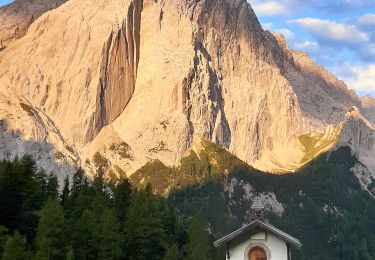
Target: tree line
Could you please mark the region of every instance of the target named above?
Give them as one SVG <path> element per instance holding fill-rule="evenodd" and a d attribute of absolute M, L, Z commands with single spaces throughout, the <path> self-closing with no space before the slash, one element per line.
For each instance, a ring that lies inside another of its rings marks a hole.
<path fill-rule="evenodd" d="M 63 188 L 59 191 L 57 178 L 37 169 L 36 164 L 29 155 L 11 162 L 7 161 L 0 162 L 0 255 L 2 260 L 44 259 L 48 260 L 89 259 L 120 259 L 141 260 L 146 259 L 161 260 L 204 260 L 215 259 L 215 251 L 212 246 L 212 237 L 209 232 L 209 226 L 198 210 L 186 225 L 180 218 L 174 208 L 169 204 L 166 199 L 153 194 L 151 185 L 141 189 L 134 188 L 126 178 L 115 183 L 108 183 L 99 169 L 93 180 L 88 180 L 84 172 L 80 169 L 75 173 L 72 179 L 66 178 Z"/>

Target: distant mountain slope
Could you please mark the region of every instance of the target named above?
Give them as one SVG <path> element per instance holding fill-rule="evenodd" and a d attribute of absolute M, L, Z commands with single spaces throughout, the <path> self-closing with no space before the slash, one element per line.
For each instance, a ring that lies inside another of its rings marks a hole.
<path fill-rule="evenodd" d="M 17 0 L 9 4 L 0 8 L 0 48 L 5 48 L 8 44 L 16 39 L 23 37 L 26 33 L 31 23 L 35 21 L 39 16 L 46 12 L 59 6 L 67 0 Z"/>

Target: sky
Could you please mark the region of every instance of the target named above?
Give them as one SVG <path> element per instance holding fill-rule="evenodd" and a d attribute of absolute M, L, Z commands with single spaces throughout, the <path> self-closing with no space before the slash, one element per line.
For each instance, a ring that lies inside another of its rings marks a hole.
<path fill-rule="evenodd" d="M 0 6 L 6 5 L 7 4 L 13 1 L 14 0 L 0 0 Z"/>
<path fill-rule="evenodd" d="M 261 0 L 248 0 L 255 11 L 264 29 L 268 29 L 272 31 L 284 34 L 290 47 L 296 50 L 300 50 L 308 52 L 313 59 L 325 67 L 347 83 L 350 88 L 355 90 L 360 95 L 371 95 L 375 98 L 375 0 Z"/>
<path fill-rule="evenodd" d="M 247 0 L 253 7 L 264 29 L 284 34 L 291 48 L 308 52 L 313 59 L 343 80 L 360 95 L 371 95 L 375 98 L 375 0 L 254 0 Z M 0 6 L 10 3 L 13 0 L 0 0 Z"/>

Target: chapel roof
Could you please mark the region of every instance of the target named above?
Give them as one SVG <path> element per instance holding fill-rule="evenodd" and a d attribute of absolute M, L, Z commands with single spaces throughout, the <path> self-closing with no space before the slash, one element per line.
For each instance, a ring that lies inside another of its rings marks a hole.
<path fill-rule="evenodd" d="M 277 228 L 272 225 L 268 223 L 263 222 L 259 220 L 255 220 L 249 224 L 225 236 L 214 242 L 214 247 L 219 247 L 227 243 L 240 235 L 255 229 L 258 228 L 269 232 L 277 236 L 288 243 L 289 244 L 294 246 L 298 249 L 302 247 L 302 245 L 298 239 Z"/>

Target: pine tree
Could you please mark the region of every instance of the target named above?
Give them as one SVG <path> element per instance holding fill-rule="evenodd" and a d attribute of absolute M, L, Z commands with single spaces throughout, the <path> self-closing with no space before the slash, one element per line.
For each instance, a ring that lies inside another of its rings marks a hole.
<path fill-rule="evenodd" d="M 160 205 L 161 201 L 152 194 L 150 186 L 145 190 L 134 193 L 129 207 L 125 225 L 125 239 L 126 259 L 136 260 L 153 259 L 157 260 L 162 258 L 165 252 L 167 247 L 169 247 L 168 235 L 164 227 L 162 216 L 163 213 L 160 210 Z"/>
<path fill-rule="evenodd" d="M 78 196 L 79 192 L 86 188 L 88 184 L 87 179 L 82 169 L 80 167 L 73 176 L 73 181 L 71 191 L 72 196 L 74 197 Z"/>
<path fill-rule="evenodd" d="M 54 199 L 57 199 L 58 195 L 58 181 L 56 175 L 52 174 L 50 174 L 47 178 L 46 192 L 47 192 L 48 197 L 50 197 Z"/>
<path fill-rule="evenodd" d="M 67 242 L 65 238 L 65 226 L 64 213 L 62 208 L 60 204 L 56 201 L 50 198 L 46 203 L 40 213 L 40 219 L 38 227 L 36 240 L 37 246 L 36 258 L 39 259 L 57 260 L 66 258 L 66 252 Z"/>
<path fill-rule="evenodd" d="M 62 192 L 60 196 L 60 200 L 62 205 L 65 205 L 66 202 L 69 198 L 70 193 L 70 189 L 69 176 L 67 176 L 64 182 L 64 186 Z"/>
<path fill-rule="evenodd" d="M 188 233 L 189 241 L 187 246 L 188 260 L 210 260 L 214 259 L 214 250 L 212 245 L 212 241 L 210 235 L 207 230 L 207 226 L 201 213 L 197 213 L 193 218 L 190 225 Z"/>
<path fill-rule="evenodd" d="M 107 260 L 116 259 L 120 259 L 122 251 L 121 245 L 122 247 L 122 238 L 119 232 L 119 224 L 114 212 L 109 209 L 105 209 L 100 217 L 99 222 L 95 227 L 96 231 L 95 239 L 98 249 L 98 259 L 109 259 Z"/>
<path fill-rule="evenodd" d="M 71 231 L 72 242 L 73 246 L 74 254 L 75 258 L 80 259 L 97 259 L 97 251 L 98 241 L 96 241 L 95 234 L 96 230 L 95 230 L 97 223 L 97 216 L 90 210 L 86 209 L 82 214 L 79 219 L 73 222 L 74 227 Z"/>
<path fill-rule="evenodd" d="M 16 231 L 13 236 L 9 237 L 5 245 L 1 260 L 23 260 L 30 259 L 29 253 L 27 252 L 26 247 L 26 241 L 24 237 L 22 237 L 18 231 Z"/>
<path fill-rule="evenodd" d="M 119 182 L 114 189 L 114 203 L 117 215 L 117 216 L 121 222 L 124 222 L 125 220 L 126 213 L 129 206 L 131 197 L 133 192 L 130 182 L 126 179 L 124 179 Z"/>

